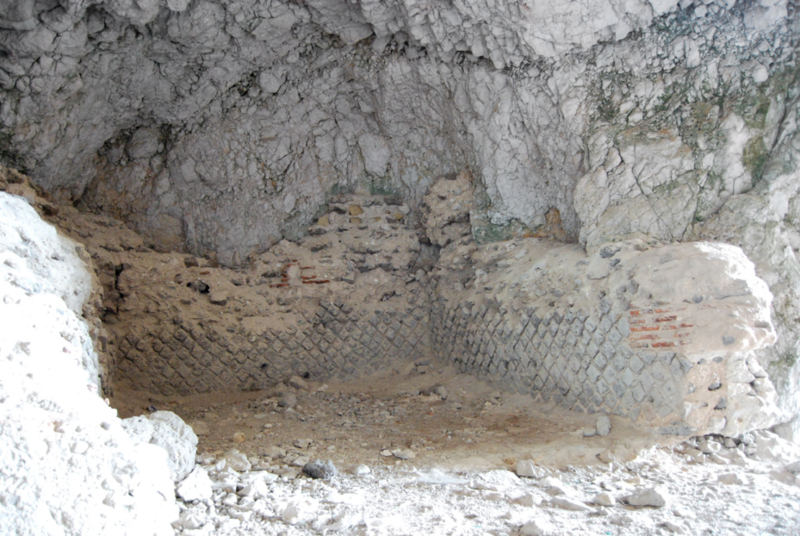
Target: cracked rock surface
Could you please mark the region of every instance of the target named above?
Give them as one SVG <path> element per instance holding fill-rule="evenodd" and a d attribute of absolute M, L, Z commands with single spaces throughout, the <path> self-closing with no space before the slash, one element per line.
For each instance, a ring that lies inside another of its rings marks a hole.
<path fill-rule="evenodd" d="M 399 196 L 416 210 L 437 176 L 468 169 L 475 182 L 475 205 L 469 224 L 479 243 L 557 231 L 593 251 L 619 239 L 723 241 L 742 247 L 775 294 L 777 345 L 758 354 L 763 366 L 783 380 L 777 385 L 788 437 L 797 430 L 799 413 L 796 312 L 800 272 L 795 256 L 797 246 L 797 19 L 794 3 L 786 1 L 653 1 L 497 2 L 474 0 L 449 4 L 421 1 L 152 0 L 4 1 L 0 5 L 0 159 L 30 173 L 49 193 L 121 219 L 144 234 L 147 246 L 213 257 L 226 266 L 241 266 L 284 238 L 300 238 L 334 196 L 346 192 Z"/>

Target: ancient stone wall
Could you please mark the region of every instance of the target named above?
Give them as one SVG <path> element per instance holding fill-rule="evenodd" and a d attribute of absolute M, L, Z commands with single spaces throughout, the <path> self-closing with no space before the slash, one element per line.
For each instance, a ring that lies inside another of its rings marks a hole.
<path fill-rule="evenodd" d="M 768 425 L 778 417 L 774 389 L 750 351 L 775 341 L 774 332 L 769 320 L 768 303 L 742 279 L 733 303 L 728 296 L 705 292 L 703 282 L 697 281 L 696 293 L 684 300 L 678 295 L 654 297 L 651 289 L 633 278 L 613 297 L 607 282 L 587 277 L 590 265 L 576 248 L 544 246 L 535 239 L 502 245 L 503 253 L 491 255 L 490 265 L 496 266 L 516 253 L 525 252 L 525 257 L 481 281 L 474 281 L 458 293 L 447 290 L 452 282 L 446 275 L 438 282 L 439 294 L 431 309 L 433 340 L 438 356 L 457 365 L 462 371 L 482 377 L 543 401 L 551 401 L 572 410 L 615 414 L 659 426 L 664 433 L 722 432 L 733 436 L 757 422 Z M 648 256 L 674 255 L 681 271 L 693 269 L 679 257 L 692 257 L 694 245 L 656 247 Z M 613 265 L 640 271 L 647 262 L 642 253 Z M 538 264 L 546 267 L 538 277 L 528 278 L 528 286 L 515 284 L 527 269 Z M 713 253 L 693 268 L 720 274 Z M 731 320 L 740 306 L 751 317 Z M 553 285 L 555 279 L 562 281 L 562 285 Z"/>
<path fill-rule="evenodd" d="M 155 332 L 149 331 L 140 338 L 131 332 L 119 339 L 120 362 L 116 378 L 126 380 L 136 387 L 169 395 L 177 393 L 182 395 L 215 391 L 235 391 L 267 389 L 294 375 L 309 377 L 315 380 L 346 379 L 390 369 L 399 364 L 427 358 L 430 346 L 427 324 L 428 313 L 424 308 L 386 309 L 357 312 L 348 307 L 339 307 L 330 302 L 320 305 L 312 314 L 303 317 L 298 326 L 285 329 L 265 329 L 261 334 L 248 336 L 205 328 L 199 324 L 184 323 Z"/>
<path fill-rule="evenodd" d="M 71 207 L 48 207 L 49 216 L 86 244 L 105 290 L 102 334 L 97 340 L 113 359 L 112 378 L 137 388 L 169 395 L 265 389 L 298 374 L 319 381 L 354 378 L 369 373 L 402 368 L 433 357 L 509 389 L 574 410 L 615 414 L 676 434 L 716 432 L 731 435 L 773 425 L 781 417 L 772 381 L 759 363 L 757 352 L 777 339 L 770 312 L 772 294 L 738 247 L 709 243 L 665 244 L 638 240 L 607 244 L 588 256 L 581 246 L 552 240 L 564 236 L 555 214 L 543 235 L 478 246 L 469 220 L 475 204 L 472 176 L 464 173 L 439 179 L 425 199 L 422 228 L 412 229 L 417 216 L 392 197 L 363 195 L 338 198 L 298 242 L 283 241 L 238 270 L 220 268 L 211 260 L 147 249 L 139 235 L 108 217 L 80 213 Z"/>
<path fill-rule="evenodd" d="M 606 245 L 588 257 L 581 247 L 534 238 L 477 246 L 471 236 L 459 232 L 470 209 L 469 182 L 463 177 L 437 183 L 425 200 L 429 211 L 428 234 L 444 248 L 429 285 L 433 342 L 437 357 L 457 365 L 463 371 L 577 411 L 612 413 L 660 427 L 664 433 L 714 432 L 734 435 L 748 429 L 773 425 L 779 418 L 775 390 L 752 352 L 774 343 L 776 336 L 770 318 L 771 294 L 741 250 L 729 245 L 702 243 L 672 245 L 634 241 Z"/>
<path fill-rule="evenodd" d="M 774 290 L 779 343 L 758 358 L 780 381 L 781 404 L 800 416 L 800 368 L 795 303 L 800 292 L 798 213 L 798 71 L 796 59 L 800 23 L 794 2 L 783 0 L 537 1 L 535 9 L 522 1 L 446 3 L 384 0 L 370 2 L 262 0 L 96 0 L 81 2 L 27 0 L 0 4 L 0 160 L 26 170 L 49 192 L 125 221 L 147 235 L 147 244 L 164 251 L 184 250 L 237 268 L 283 238 L 298 239 L 334 194 L 368 187 L 373 193 L 398 194 L 415 207 L 439 174 L 471 168 L 479 196 L 470 222 L 480 243 L 541 232 L 556 210 L 565 236 L 579 240 L 591 252 L 609 242 L 628 239 L 724 241 L 742 247 Z"/>
<path fill-rule="evenodd" d="M 429 305 L 415 268 L 422 246 L 408 225 L 409 207 L 380 196 L 354 196 L 345 203 L 333 203 L 300 242 L 283 241 L 239 270 L 222 269 L 209 260 L 176 254 L 161 254 L 144 247 L 140 236 L 110 218 L 81 214 L 66 207 L 57 218 L 88 246 L 106 288 L 104 321 L 110 336 L 105 341 L 116 362 L 112 375 L 117 382 L 166 395 L 265 389 L 298 374 L 319 381 L 350 378 L 419 361 L 430 356 Z"/>

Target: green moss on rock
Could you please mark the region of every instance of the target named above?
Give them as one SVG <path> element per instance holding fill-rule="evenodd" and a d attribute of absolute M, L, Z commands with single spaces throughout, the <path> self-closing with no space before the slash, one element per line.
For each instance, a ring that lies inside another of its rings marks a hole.
<path fill-rule="evenodd" d="M 753 186 L 760 180 L 763 175 L 764 169 L 769 157 L 769 152 L 761 136 L 756 136 L 747 142 L 744 148 L 742 159 L 743 164 L 751 176 Z"/>
<path fill-rule="evenodd" d="M 395 184 L 387 177 L 380 177 L 370 176 L 367 183 L 368 189 L 371 195 L 395 196 L 399 194 Z"/>

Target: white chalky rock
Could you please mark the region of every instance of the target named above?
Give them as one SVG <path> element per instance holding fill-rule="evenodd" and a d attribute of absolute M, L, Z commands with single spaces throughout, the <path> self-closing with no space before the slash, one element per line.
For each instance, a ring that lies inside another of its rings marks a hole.
<path fill-rule="evenodd" d="M 588 511 L 592 510 L 589 506 L 574 500 L 569 499 L 565 497 L 555 497 L 549 501 L 552 505 L 562 509 L 573 511 Z"/>
<path fill-rule="evenodd" d="M 7 278 L 15 286 L 32 294 L 52 294 L 62 299 L 69 309 L 79 316 L 92 291 L 92 278 L 80 256 L 80 252 L 85 253 L 85 249 L 70 240 L 64 238 L 50 225 L 41 220 L 32 207 L 21 198 L 0 192 L 0 229 L 4 230 L 0 238 L 0 253 L 5 264 L 3 270 L 8 272 Z M 88 374 L 97 374 L 96 363 L 93 370 L 88 370 Z"/>
<path fill-rule="evenodd" d="M 647 488 L 635 491 L 634 493 L 627 497 L 627 503 L 632 506 L 639 507 L 654 507 L 658 508 L 666 506 L 666 495 L 655 488 Z"/>
<path fill-rule="evenodd" d="M 284 522 L 293 525 L 304 522 L 310 519 L 317 510 L 319 506 L 318 501 L 307 497 L 298 497 L 288 502 L 282 509 L 280 515 Z"/>
<path fill-rule="evenodd" d="M 196 451 L 198 440 L 191 428 L 178 416 L 174 413 L 169 411 L 157 411 L 149 415 L 133 417 L 122 421 L 123 426 L 136 444 L 145 443 L 155 444 L 168 452 L 168 461 L 173 481 L 178 482 L 191 472 L 195 465 Z"/>
<path fill-rule="evenodd" d="M 85 250 L 57 234 L 54 228 L 42 221 L 26 200 L 0 192 L 0 354 L 0 507 L 0 534 L 30 535 L 139 534 L 173 535 L 170 524 L 179 517 L 164 449 L 148 444 L 134 445 L 114 411 L 98 395 L 98 361 L 81 311 L 93 288 L 90 272 L 77 255 Z"/>
<path fill-rule="evenodd" d="M 516 498 L 511 502 L 514 504 L 518 504 L 522 506 L 530 507 L 535 506 L 539 504 L 534 496 L 529 493 L 526 493 Z"/>
<path fill-rule="evenodd" d="M 534 460 L 521 460 L 517 463 L 516 470 L 517 476 L 521 477 L 542 478 L 548 474 L 545 469 L 535 464 Z"/>
<path fill-rule="evenodd" d="M 560 480 L 556 478 L 552 477 L 545 477 L 538 482 L 539 487 L 543 489 L 549 494 L 553 496 L 561 495 L 566 494 L 568 490 L 565 484 Z"/>
<path fill-rule="evenodd" d="M 719 475 L 718 480 L 720 483 L 728 485 L 743 485 L 745 482 L 741 476 L 737 474 L 733 473 L 728 473 Z"/>
<path fill-rule="evenodd" d="M 206 500 L 211 499 L 212 495 L 212 483 L 205 469 L 197 465 L 190 474 L 177 486 L 176 491 L 179 496 L 185 501 Z"/>
<path fill-rule="evenodd" d="M 265 480 L 258 479 L 242 487 L 237 493 L 243 497 L 250 497 L 255 499 L 269 497 L 269 488 Z"/>
<path fill-rule="evenodd" d="M 367 475 L 371 473 L 371 469 L 367 466 L 363 464 L 360 464 L 353 469 L 353 474 L 357 476 L 363 476 Z"/>
<path fill-rule="evenodd" d="M 545 520 L 537 519 L 538 520 L 533 520 L 527 523 L 520 528 L 520 535 L 525 536 L 548 536 L 556 533 L 555 525 Z"/>
<path fill-rule="evenodd" d="M 235 449 L 231 449 L 224 454 L 224 459 L 228 467 L 234 471 L 243 472 L 249 471 L 252 466 L 246 455 Z"/>
<path fill-rule="evenodd" d="M 678 525 L 668 521 L 660 522 L 658 526 L 663 528 L 672 533 L 677 534 L 683 534 L 683 529 Z"/>
<path fill-rule="evenodd" d="M 195 510 L 186 510 L 181 514 L 179 519 L 176 524 L 185 530 L 195 530 L 201 528 L 208 523 L 208 516 Z"/>
<path fill-rule="evenodd" d="M 613 498 L 607 493 L 599 493 L 592 498 L 592 503 L 599 506 L 613 506 L 614 502 Z"/>
<path fill-rule="evenodd" d="M 497 470 L 488 471 L 481 475 L 481 480 L 485 483 L 498 489 L 511 488 L 519 485 L 521 482 L 517 475 L 510 471 L 499 469 Z"/>
<path fill-rule="evenodd" d="M 610 420 L 608 416 L 602 416 L 597 419 L 596 425 L 597 435 L 602 436 L 606 436 L 610 433 L 611 429 L 611 424 Z"/>

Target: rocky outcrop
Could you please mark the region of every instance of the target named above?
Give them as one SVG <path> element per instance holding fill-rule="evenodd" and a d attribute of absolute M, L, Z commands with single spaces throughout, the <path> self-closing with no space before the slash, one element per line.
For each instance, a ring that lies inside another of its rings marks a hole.
<path fill-rule="evenodd" d="M 179 517 L 164 450 L 152 445 L 134 445 L 113 410 L 99 396 L 98 360 L 82 312 L 92 279 L 84 261 L 75 252 L 86 255 L 82 247 L 57 234 L 53 227 L 43 222 L 23 198 L 0 192 L 0 288 L 2 321 L 0 331 L 0 450 L 0 530 L 4 534 L 130 534 L 165 535 L 173 533 L 170 523 Z"/>

